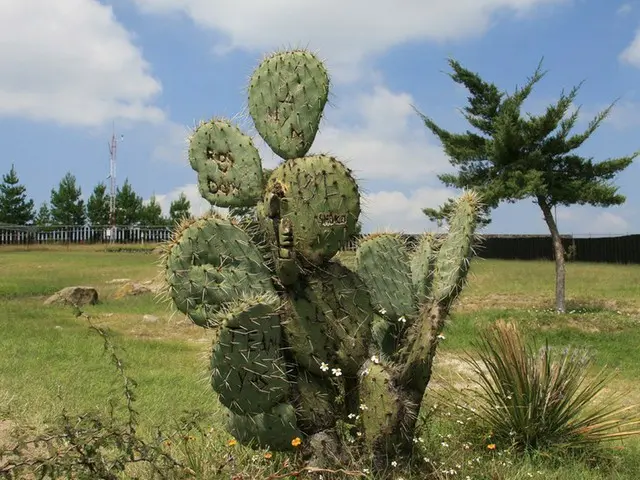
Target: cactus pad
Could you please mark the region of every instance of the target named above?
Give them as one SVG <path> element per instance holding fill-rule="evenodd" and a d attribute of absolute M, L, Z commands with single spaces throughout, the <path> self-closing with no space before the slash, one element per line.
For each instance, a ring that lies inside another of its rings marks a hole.
<path fill-rule="evenodd" d="M 263 256 L 256 246 L 251 243 L 247 232 L 229 221 L 216 216 L 209 216 L 186 224 L 175 236 L 175 240 L 170 244 L 164 260 L 165 274 L 169 295 L 177 309 L 188 315 L 195 324 L 202 326 L 211 326 L 216 312 L 225 304 L 247 295 L 275 294 L 270 272 L 264 264 Z"/>
<path fill-rule="evenodd" d="M 248 207 L 255 206 L 262 196 L 263 182 L 261 162 L 259 154 L 250 137 L 244 134 L 235 126 L 225 120 L 211 120 L 198 126 L 190 137 L 189 160 L 192 168 L 198 172 L 198 185 L 201 195 L 213 205 L 221 207 Z"/>
<path fill-rule="evenodd" d="M 217 316 L 222 327 L 212 353 L 211 360 L 212 371 L 211 380 L 214 390 L 218 393 L 220 402 L 236 414 L 256 414 L 267 411 L 283 400 L 289 390 L 285 363 L 281 353 L 281 333 L 280 318 L 277 312 L 278 297 L 274 295 L 269 298 L 265 296 L 237 301 L 228 305 Z"/>
<path fill-rule="evenodd" d="M 308 152 L 316 136 L 323 110 L 328 98 L 329 84 L 328 74 L 322 62 L 314 54 L 300 50 L 277 53 L 265 59 L 254 72 L 250 80 L 249 93 L 249 109 L 257 131 L 273 151 L 282 158 L 289 159 L 301 157 Z"/>
<path fill-rule="evenodd" d="M 234 414 L 233 412 L 228 412 L 227 429 L 239 442 L 258 448 L 270 448 L 276 450 L 292 450 L 292 440 L 303 435 L 297 426 L 296 413 L 294 407 L 287 403 L 282 403 L 267 412 L 251 416 Z"/>
<path fill-rule="evenodd" d="M 340 264 L 331 262 L 321 270 L 308 277 L 306 286 L 288 293 L 289 301 L 289 320 L 284 325 L 285 335 L 294 357 L 299 364 L 314 374 L 325 377 L 332 374 L 332 368 L 339 368 L 343 375 L 354 376 L 367 357 L 370 340 L 370 325 L 372 318 L 370 299 L 363 284 L 355 274 Z M 322 370 L 322 363 L 326 364 L 331 370 Z"/>
<path fill-rule="evenodd" d="M 360 198 L 357 184 L 348 169 L 335 158 L 323 155 L 316 155 L 286 161 L 273 172 L 266 185 L 265 204 L 278 204 L 269 214 L 288 227 L 290 231 L 293 251 L 310 263 L 319 264 L 333 257 L 354 233 L 360 212 Z"/>
<path fill-rule="evenodd" d="M 411 280 L 410 256 L 404 240 L 398 234 L 376 234 L 362 240 L 356 253 L 356 270 L 367 286 L 372 298 L 373 305 L 384 311 L 384 315 L 396 322 L 401 317 L 405 317 L 406 321 L 411 321 L 415 316 L 416 312 L 414 296 Z"/>

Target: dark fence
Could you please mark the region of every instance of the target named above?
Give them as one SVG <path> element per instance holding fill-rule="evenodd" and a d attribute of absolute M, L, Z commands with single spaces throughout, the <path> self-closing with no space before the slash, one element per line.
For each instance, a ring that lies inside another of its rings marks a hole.
<path fill-rule="evenodd" d="M 52 226 L 48 227 L 0 225 L 0 245 L 76 244 L 115 243 L 158 243 L 168 241 L 171 236 L 171 228 L 164 226 L 118 226 L 114 228 L 107 226 Z M 640 264 L 640 234 L 619 236 L 606 236 L 564 235 L 562 239 L 568 260 L 574 261 Z M 488 234 L 483 236 L 477 252 L 480 257 L 490 259 L 553 260 L 552 242 L 549 235 L 494 235 Z M 409 246 L 415 245 L 419 236 L 407 234 L 405 237 Z M 352 252 L 357 247 L 358 239 L 349 242 L 343 249 Z"/>

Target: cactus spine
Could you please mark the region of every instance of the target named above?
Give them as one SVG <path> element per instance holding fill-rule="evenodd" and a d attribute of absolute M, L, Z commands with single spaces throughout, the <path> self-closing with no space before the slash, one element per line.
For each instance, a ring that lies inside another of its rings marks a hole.
<path fill-rule="evenodd" d="M 190 139 L 189 160 L 197 174 L 201 196 L 218 207 L 256 207 L 257 221 L 239 223 L 213 214 L 181 226 L 166 249 L 163 265 L 168 294 L 176 307 L 199 325 L 219 331 L 211 356 L 211 383 L 222 404 L 229 410 L 227 429 L 241 442 L 278 449 L 292 448 L 291 439 L 332 431 L 338 420 L 347 420 L 364 403 L 370 408 L 362 412 L 361 437 L 372 451 L 391 453 L 410 444 L 410 439 L 430 375 L 433 358 L 449 309 L 464 285 L 475 236 L 478 200 L 470 191 L 457 200 L 447 237 L 441 241 L 430 235 L 423 236 L 412 252 L 399 234 L 374 234 L 362 240 L 357 250 L 355 272 L 332 259 L 353 234 L 360 212 L 359 188 L 349 169 L 335 157 L 319 154 L 306 156 L 316 135 L 329 90 L 329 78 L 322 62 L 308 51 L 279 52 L 266 58 L 252 75 L 249 88 L 249 110 L 259 134 L 284 161 L 263 181 L 261 161 L 251 139 L 226 119 L 215 119 L 199 125 Z"/>

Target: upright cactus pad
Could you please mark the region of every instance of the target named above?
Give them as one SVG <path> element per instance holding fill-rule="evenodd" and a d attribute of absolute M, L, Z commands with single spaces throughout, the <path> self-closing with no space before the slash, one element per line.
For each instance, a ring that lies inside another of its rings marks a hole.
<path fill-rule="evenodd" d="M 396 321 L 402 317 L 409 321 L 413 319 L 417 313 L 411 279 L 411 258 L 404 239 L 398 234 L 376 234 L 365 238 L 361 241 L 356 253 L 356 271 L 365 282 L 372 297 L 373 302 L 391 321 Z"/>
<path fill-rule="evenodd" d="M 215 119 L 208 122 L 200 124 L 195 130 L 190 139 L 189 160 L 193 169 L 198 172 L 198 184 L 201 195 L 212 204 L 221 207 L 248 207 L 256 205 L 261 197 L 263 189 L 263 181 L 261 161 L 258 152 L 251 139 L 228 121 Z"/>
<path fill-rule="evenodd" d="M 272 150 L 283 159 L 291 159 L 304 156 L 310 149 L 317 133 L 323 110 L 328 98 L 329 84 L 328 74 L 323 64 L 315 55 L 303 50 L 275 53 L 265 59 L 254 72 L 250 80 L 249 93 L 249 110 L 254 122 L 256 129 Z"/>
<path fill-rule="evenodd" d="M 359 188 L 349 169 L 334 157 L 319 154 L 306 156 L 316 135 L 328 96 L 329 80 L 325 67 L 313 54 L 298 50 L 277 53 L 264 60 L 252 75 L 249 90 L 249 110 L 259 134 L 277 155 L 285 159 L 265 180 L 254 142 L 228 120 L 218 119 L 201 124 L 190 138 L 189 158 L 203 197 L 218 207 L 256 207 L 239 222 L 212 215 L 180 225 L 167 249 L 163 264 L 168 293 L 176 307 L 199 325 L 217 330 L 211 356 L 211 384 L 228 416 L 227 429 L 240 443 L 279 450 L 291 449 L 301 441 L 303 445 L 318 445 L 340 429 L 340 422 L 352 424 L 357 415 L 362 441 L 379 458 L 386 458 L 404 444 L 410 450 L 415 421 L 430 375 L 439 335 L 450 307 L 462 289 L 469 266 L 479 205 L 474 194 L 464 194 L 454 207 L 447 239 L 437 242 L 425 235 L 413 252 L 398 234 L 375 234 L 364 239 L 357 248 L 355 272 L 332 259 L 354 235 L 361 207 Z"/>
<path fill-rule="evenodd" d="M 333 257 L 354 233 L 360 212 L 360 198 L 357 184 L 350 172 L 342 163 L 333 157 L 322 155 L 315 155 L 286 161 L 273 171 L 266 185 L 265 204 L 273 207 L 268 214 L 284 226 L 290 228 L 293 251 L 308 262 L 319 265 Z"/>

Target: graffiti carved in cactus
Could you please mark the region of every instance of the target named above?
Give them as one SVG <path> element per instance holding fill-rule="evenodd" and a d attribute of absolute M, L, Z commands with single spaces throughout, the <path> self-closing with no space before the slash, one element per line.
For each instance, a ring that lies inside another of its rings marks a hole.
<path fill-rule="evenodd" d="M 198 325 L 218 330 L 211 356 L 211 384 L 228 413 L 228 431 L 240 442 L 280 450 L 293 448 L 292 440 L 334 430 L 339 419 L 352 424 L 357 416 L 359 439 L 372 449 L 389 453 L 409 445 L 418 411 L 430 377 L 433 358 L 451 305 L 462 289 L 473 252 L 479 202 L 471 191 L 460 197 L 449 221 L 449 234 L 441 239 L 425 233 L 416 247 L 410 250 L 400 235 L 389 233 L 372 234 L 361 241 L 356 253 L 356 269 L 349 270 L 334 258 L 354 233 L 361 212 L 359 188 L 348 167 L 332 155 L 308 154 L 317 133 L 329 92 L 329 77 L 323 63 L 311 52 L 296 50 L 276 53 L 265 59 L 252 74 L 248 94 L 249 111 L 258 133 L 283 162 L 264 179 L 261 159 L 253 141 L 229 120 L 217 118 L 200 124 L 190 137 L 189 160 L 197 174 L 200 194 L 216 207 L 255 207 L 256 218 L 240 221 L 214 214 L 180 224 L 166 250 L 163 267 L 172 303 Z"/>

